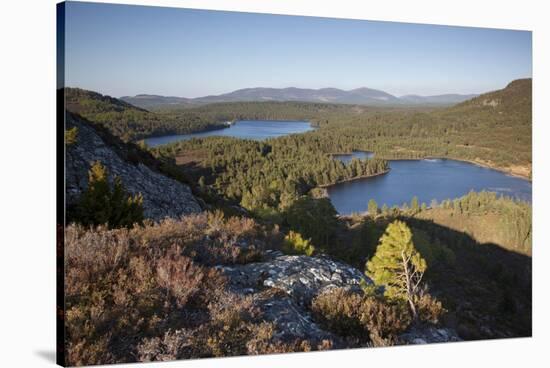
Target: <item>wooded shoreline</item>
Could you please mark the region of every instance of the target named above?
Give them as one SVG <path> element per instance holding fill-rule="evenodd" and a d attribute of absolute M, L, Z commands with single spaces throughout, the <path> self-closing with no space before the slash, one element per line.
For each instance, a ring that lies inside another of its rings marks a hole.
<path fill-rule="evenodd" d="M 399 160 L 408 161 L 420 160 L 433 159 L 445 159 L 458 161 L 473 164 L 481 167 L 495 170 L 511 176 L 527 180 L 532 182 L 532 178 L 529 178 L 529 176 L 514 172 L 509 169 L 491 165 L 486 163 L 480 162 L 473 160 L 464 159 L 460 158 L 439 156 L 428 156 L 420 158 L 393 158 L 381 156 L 377 158 L 383 159 L 389 161 L 395 161 Z M 338 155 L 352 155 L 356 152 L 371 153 L 375 155 L 375 152 L 371 151 L 361 150 L 353 150 L 350 152 L 329 153 L 327 154 L 332 157 Z M 356 180 L 354 179 L 349 179 L 345 181 Z"/>
<path fill-rule="evenodd" d="M 386 174 L 391 170 L 391 168 L 382 172 L 368 175 L 364 175 L 352 178 L 339 181 L 334 183 L 321 185 L 317 186 L 320 188 L 328 188 L 335 185 L 343 183 L 361 179 L 374 177 Z"/>

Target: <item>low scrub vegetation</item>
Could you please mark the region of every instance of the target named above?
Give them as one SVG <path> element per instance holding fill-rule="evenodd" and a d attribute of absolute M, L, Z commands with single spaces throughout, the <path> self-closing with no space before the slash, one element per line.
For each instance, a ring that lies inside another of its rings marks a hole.
<path fill-rule="evenodd" d="M 381 296 L 371 295 L 350 291 L 342 288 L 338 288 L 319 295 L 312 303 L 312 310 L 317 319 L 328 329 L 341 336 L 355 339 L 357 344 L 371 343 L 376 346 L 385 346 L 395 343 L 397 336 L 408 328 L 412 320 L 410 312 L 404 304 L 391 302 Z"/>
<path fill-rule="evenodd" d="M 79 365 L 116 363 L 140 360 L 155 360 L 258 353 L 269 350 L 272 326 L 263 322 L 249 299 L 232 293 L 225 288 L 225 280 L 212 265 L 241 263 L 257 260 L 267 235 L 252 219 L 226 218 L 218 212 L 185 217 L 181 220 L 166 220 L 158 224 L 146 223 L 131 229 L 109 229 L 103 226 L 87 229 L 79 225 L 67 226 L 65 247 L 66 347 L 67 365 Z M 280 345 L 279 350 L 299 348 Z"/>

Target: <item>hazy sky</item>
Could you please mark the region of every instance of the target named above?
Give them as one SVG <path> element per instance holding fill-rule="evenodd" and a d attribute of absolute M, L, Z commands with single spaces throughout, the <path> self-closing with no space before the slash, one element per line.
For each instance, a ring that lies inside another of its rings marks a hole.
<path fill-rule="evenodd" d="M 218 94 L 249 87 L 293 87 L 312 88 L 333 87 L 345 89 L 364 87 L 380 89 L 398 96 L 406 94 L 479 93 L 502 88 L 513 79 L 532 76 L 532 41 L 531 32 L 427 25 L 227 12 L 202 11 L 185 9 L 67 2 L 66 15 L 66 85 L 88 89 L 117 97 L 142 93 L 189 97 Z"/>

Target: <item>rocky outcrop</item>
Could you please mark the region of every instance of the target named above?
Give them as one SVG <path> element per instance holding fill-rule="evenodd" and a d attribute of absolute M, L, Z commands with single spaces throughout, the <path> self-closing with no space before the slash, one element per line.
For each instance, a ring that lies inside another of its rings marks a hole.
<path fill-rule="evenodd" d="M 275 324 L 277 332 L 276 337 L 284 341 L 307 340 L 314 345 L 326 340 L 332 341 L 335 348 L 347 347 L 346 342 L 336 335 L 325 330 L 315 322 L 309 312 L 309 307 L 313 298 L 322 293 L 332 288 L 340 288 L 359 289 L 362 282 L 372 285 L 372 281 L 356 268 L 333 260 L 325 256 L 310 257 L 306 256 L 289 256 L 277 251 L 267 250 L 263 262 L 232 266 L 221 266 L 217 267 L 228 277 L 229 286 L 234 292 L 253 295 L 257 305 L 262 312 L 262 319 Z M 417 344 L 462 341 L 454 330 L 426 325 L 414 327 L 399 337 L 398 344 Z"/>
<path fill-rule="evenodd" d="M 82 192 L 86 189 L 88 180 L 88 171 L 92 162 L 99 160 L 109 171 L 111 181 L 115 175 L 120 177 L 124 185 L 131 194 L 141 193 L 143 197 L 144 217 L 157 221 L 167 217 L 177 217 L 201 211 L 201 207 L 188 186 L 151 169 L 142 163 L 132 163 L 125 160 L 108 144 L 102 139 L 94 127 L 82 119 L 71 114 L 67 114 L 66 129 L 78 127 L 77 141 L 66 148 L 65 165 L 66 205 L 70 206 L 76 203 Z"/>
<path fill-rule="evenodd" d="M 449 328 L 438 328 L 431 326 L 424 326 L 412 328 L 404 334 L 400 335 L 400 339 L 403 344 L 418 344 L 437 343 L 450 342 L 463 341 L 454 330 Z"/>
<path fill-rule="evenodd" d="M 266 262 L 242 265 L 235 267 L 223 267 L 223 271 L 228 277 L 233 288 L 247 292 L 259 287 L 270 287 L 282 290 L 292 298 L 299 306 L 308 306 L 314 297 L 331 288 L 343 287 L 358 288 L 362 280 L 367 283 L 373 282 L 357 269 L 343 263 L 335 261 L 325 256 L 311 257 L 303 255 L 299 256 L 285 255 L 278 251 L 266 251 Z"/>
<path fill-rule="evenodd" d="M 229 287 L 236 292 L 255 295 L 257 305 L 262 311 L 263 319 L 274 323 L 277 328 L 277 337 L 285 341 L 292 341 L 297 339 L 306 340 L 314 344 L 320 343 L 324 340 L 331 340 L 337 346 L 343 347 L 339 337 L 321 328 L 312 318 L 308 311 L 308 307 L 314 297 L 331 288 L 343 287 L 352 288 L 358 288 L 362 280 L 367 283 L 373 282 L 358 270 L 341 262 L 337 262 L 327 257 L 289 256 L 277 251 L 266 251 L 264 262 L 233 266 L 223 266 L 217 267 L 228 277 Z M 278 292 L 264 293 L 270 289 Z"/>
<path fill-rule="evenodd" d="M 267 322 L 272 322 L 275 326 L 275 340 L 280 340 L 284 342 L 292 342 L 298 340 L 306 340 L 313 346 L 321 344 L 323 340 L 331 340 L 335 347 L 345 347 L 338 336 L 322 329 L 312 318 L 308 311 L 302 306 L 298 305 L 294 299 L 281 291 L 273 293 L 259 293 L 254 304 L 262 311 L 262 319 Z"/>

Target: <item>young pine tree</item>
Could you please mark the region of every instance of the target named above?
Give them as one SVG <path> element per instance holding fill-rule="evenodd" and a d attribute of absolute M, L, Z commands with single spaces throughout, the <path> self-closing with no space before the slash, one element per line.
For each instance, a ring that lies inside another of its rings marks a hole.
<path fill-rule="evenodd" d="M 373 217 L 377 215 L 378 211 L 378 206 L 375 200 L 374 199 L 370 199 L 368 203 L 368 208 L 367 208 L 369 215 L 373 216 Z"/>
<path fill-rule="evenodd" d="M 411 209 L 415 215 L 417 213 L 420 211 L 419 201 L 417 196 L 414 196 L 411 201 Z"/>
<path fill-rule="evenodd" d="M 75 127 L 65 130 L 65 136 L 64 134 L 65 140 L 65 144 L 68 146 L 75 144 L 77 142 L 78 134 L 78 128 L 76 127 Z"/>
<path fill-rule="evenodd" d="M 88 188 L 82 195 L 78 207 L 77 220 L 85 225 L 93 225 L 108 224 L 109 228 L 122 227 L 130 227 L 135 223 L 141 223 L 143 220 L 143 199 L 141 194 L 133 196 L 129 195 L 124 187 L 120 177 L 115 177 L 112 191 L 109 184 L 107 169 L 97 160 L 91 167 L 88 173 Z"/>
<path fill-rule="evenodd" d="M 283 247 L 283 251 L 288 254 L 303 254 L 308 256 L 312 256 L 315 252 L 315 248 L 308 239 L 303 239 L 300 233 L 295 232 L 291 230 L 288 235 L 284 239 Z"/>
<path fill-rule="evenodd" d="M 426 262 L 415 248 L 412 239 L 412 233 L 408 226 L 402 221 L 396 220 L 388 225 L 384 234 L 381 238 L 375 253 L 371 260 L 367 262 L 366 269 L 366 275 L 372 279 L 376 285 L 384 285 L 386 296 L 392 299 L 404 300 L 408 303 L 414 318 L 417 314 L 416 302 L 421 291 L 421 283 L 423 275 L 427 267 Z"/>

